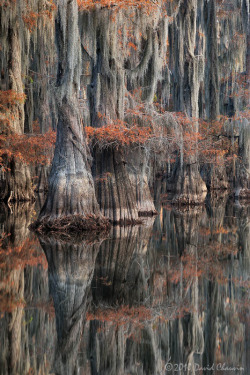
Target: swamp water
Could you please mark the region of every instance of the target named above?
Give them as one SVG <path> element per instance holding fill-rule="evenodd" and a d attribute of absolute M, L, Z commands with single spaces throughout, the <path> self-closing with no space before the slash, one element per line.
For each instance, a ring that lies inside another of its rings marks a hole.
<path fill-rule="evenodd" d="M 221 199 L 208 199 L 206 206 L 180 209 L 168 206 L 157 206 L 159 215 L 145 220 L 144 224 L 132 227 L 114 227 L 105 238 L 86 237 L 77 239 L 44 237 L 37 238 L 28 228 L 35 215 L 34 205 L 0 205 L 0 229 L 1 233 L 0 254 L 0 375 L 41 375 L 50 373 L 63 375 L 84 374 L 109 375 L 222 374 L 249 374 L 249 277 L 250 255 L 250 206 L 230 201 L 226 196 Z"/>

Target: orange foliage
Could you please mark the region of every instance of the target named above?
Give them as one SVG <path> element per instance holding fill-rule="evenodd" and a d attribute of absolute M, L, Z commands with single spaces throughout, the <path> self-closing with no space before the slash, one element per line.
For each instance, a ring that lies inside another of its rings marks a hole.
<path fill-rule="evenodd" d="M 17 134 L 12 127 L 12 122 L 15 118 L 12 110 L 17 106 L 24 103 L 26 97 L 24 93 L 19 93 L 13 90 L 8 90 L 6 91 L 0 91 L 0 123 L 1 127 L 0 136 L 0 166 L 4 166 L 5 162 L 4 161 L 5 157 L 9 158 L 14 157 L 26 163 L 37 163 L 44 164 L 48 162 L 48 151 L 52 149 L 55 143 L 56 135 L 54 131 L 50 130 L 44 134 Z M 38 125 L 37 120 L 35 124 L 37 130 Z"/>
<path fill-rule="evenodd" d="M 116 120 L 107 125 L 100 128 L 89 127 L 85 127 L 86 132 L 88 139 L 92 139 L 95 144 L 97 144 L 102 147 L 109 147 L 128 146 L 134 144 L 142 144 L 146 142 L 150 138 L 151 134 L 151 129 L 148 127 L 140 127 L 136 125 L 129 128 L 127 124 L 120 120 Z"/>
<path fill-rule="evenodd" d="M 128 43 L 128 47 L 133 48 L 136 52 L 137 48 L 136 45 L 134 43 L 130 42 Z"/>
<path fill-rule="evenodd" d="M 230 119 L 226 116 L 219 116 L 216 120 L 210 121 L 199 120 L 199 131 L 202 136 L 202 140 L 199 144 L 199 149 L 201 160 L 209 163 L 220 164 L 222 160 L 226 161 L 230 161 L 232 153 L 236 158 L 237 150 L 237 144 L 235 144 L 232 149 L 232 144 L 225 131 L 225 123 Z"/>
<path fill-rule="evenodd" d="M 219 165 L 223 162 L 228 161 L 237 156 L 237 144 L 232 145 L 231 141 L 227 136 L 224 129 L 225 122 L 229 120 L 227 116 L 219 116 L 215 121 L 207 121 L 197 118 L 189 118 L 184 112 L 172 113 L 180 127 L 180 132 L 175 133 L 174 129 L 170 129 L 166 126 L 158 126 L 152 114 L 148 113 L 144 103 L 139 103 L 135 108 L 126 110 L 126 114 L 130 119 L 130 124 L 118 119 L 114 121 L 108 119 L 100 113 L 99 118 L 103 119 L 104 126 L 99 128 L 90 127 L 86 127 L 86 134 L 89 141 L 93 141 L 93 144 L 102 147 L 113 147 L 138 145 L 147 143 L 147 147 L 159 151 L 155 145 L 160 145 L 163 140 L 168 147 L 168 154 L 170 157 L 172 152 L 176 158 L 176 150 L 181 150 L 181 142 L 183 155 L 185 160 L 189 160 L 191 156 L 197 155 L 200 161 L 206 163 L 211 163 Z M 159 103 L 155 103 L 155 115 L 160 118 L 166 115 L 166 113 Z M 141 90 L 136 91 L 138 92 L 126 94 L 134 98 L 140 100 Z M 171 162 L 175 162 L 175 158 L 171 157 Z M 138 120 L 145 125 L 138 125 Z"/>
<path fill-rule="evenodd" d="M 12 6 L 16 4 L 16 0 L 0 0 L 0 6 L 5 7 Z"/>
<path fill-rule="evenodd" d="M 5 135 L 0 135 L 0 166 L 5 166 L 4 157 L 6 156 L 9 158 L 14 157 L 28 164 L 32 164 L 37 163 L 42 164 L 46 164 L 50 161 L 48 155 L 48 151 L 52 149 L 55 143 L 56 137 L 56 132 L 50 129 L 47 133 L 43 134 L 36 134 L 38 135 L 28 134 L 20 135 L 13 133 L 7 136 Z"/>
<path fill-rule="evenodd" d="M 249 86 L 250 76 L 246 72 L 236 73 L 234 72 L 228 75 L 225 74 L 221 80 L 221 84 L 226 84 L 230 93 L 229 97 L 233 98 L 235 97 L 239 97 L 245 100 L 248 106 L 248 108 L 245 112 L 249 111 L 249 101 L 248 99 L 250 95 L 250 91 Z"/>
<path fill-rule="evenodd" d="M 188 158 L 193 155 L 198 154 L 201 162 L 219 164 L 226 160 L 225 155 L 229 161 L 231 152 L 237 153 L 236 149 L 232 150 L 232 145 L 230 140 L 227 136 L 224 129 L 225 122 L 230 119 L 226 116 L 220 116 L 215 120 L 206 120 L 187 117 L 184 113 L 179 112 L 174 115 L 182 128 L 183 140 L 183 146 L 184 158 Z"/>
<path fill-rule="evenodd" d="M 157 2 L 150 0 L 77 0 L 78 4 L 80 10 L 90 10 L 95 8 L 99 6 L 101 8 L 108 7 L 106 8 L 116 7 L 119 9 L 124 8 L 126 9 L 130 7 L 134 7 L 139 9 L 144 8 L 147 12 L 151 12 L 155 10 L 159 6 L 158 2 Z"/>
<path fill-rule="evenodd" d="M 22 16 L 24 23 L 30 32 L 32 32 L 35 28 L 37 24 L 37 20 L 39 16 L 39 13 L 35 12 L 34 12 L 30 10 L 26 14 Z"/>
<path fill-rule="evenodd" d="M 11 121 L 15 119 L 13 112 L 13 109 L 24 103 L 26 99 L 26 95 L 23 93 L 19 93 L 13 90 L 8 90 L 6 91 L 0 90 L 0 119 L 1 131 L 6 125 L 10 125 Z"/>
<path fill-rule="evenodd" d="M 12 106 L 18 103 L 22 104 L 23 103 L 25 102 L 26 96 L 24 93 L 19 93 L 13 90 L 9 90 L 5 91 L 0 90 L 0 112 L 8 110 L 9 106 Z"/>
<path fill-rule="evenodd" d="M 37 12 L 33 11 L 28 5 L 26 12 L 22 17 L 24 23 L 30 32 L 32 32 L 36 27 L 38 18 L 47 18 L 52 21 L 53 13 L 56 9 L 56 6 L 53 0 L 48 0 L 46 5 L 46 9 L 39 12 Z"/>

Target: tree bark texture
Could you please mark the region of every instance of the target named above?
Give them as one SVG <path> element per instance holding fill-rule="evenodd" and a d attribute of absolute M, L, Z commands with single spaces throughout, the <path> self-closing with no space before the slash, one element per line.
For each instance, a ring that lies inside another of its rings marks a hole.
<path fill-rule="evenodd" d="M 79 52 L 78 11 L 77 1 L 65 1 L 58 2 L 58 14 L 56 22 L 56 38 L 58 50 L 57 90 L 58 120 L 56 145 L 52 168 L 49 180 L 49 189 L 47 199 L 41 211 L 39 219 L 47 217 L 51 219 L 71 215 L 80 214 L 84 216 L 91 214 L 99 215 L 100 211 L 95 197 L 94 184 L 89 165 L 88 152 L 78 106 L 78 93 L 81 58 Z"/>

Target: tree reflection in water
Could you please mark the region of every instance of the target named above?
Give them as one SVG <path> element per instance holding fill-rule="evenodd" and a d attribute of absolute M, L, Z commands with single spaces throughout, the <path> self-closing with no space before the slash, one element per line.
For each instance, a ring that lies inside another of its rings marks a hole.
<path fill-rule="evenodd" d="M 40 238 L 40 242 L 45 253 L 48 261 L 49 289 L 53 299 L 56 317 L 57 341 L 55 354 L 54 369 L 55 374 L 72 374 L 77 373 L 77 358 L 87 306 L 88 296 L 95 265 L 95 261 L 100 245 L 99 241 L 92 242 L 77 240 L 73 243 L 58 239 L 48 239 Z"/>
<path fill-rule="evenodd" d="M 221 199 L 209 198 L 206 207 L 192 208 L 182 210 L 166 207 L 158 208 L 160 214 L 154 219 L 150 219 L 142 226 L 112 228 L 107 238 L 85 238 L 70 240 L 55 238 L 39 238 L 41 246 L 27 228 L 33 208 L 25 206 L 12 206 L 12 214 L 7 206 L 2 206 L 0 220 L 2 238 L 0 253 L 1 298 L 0 343 L 0 374 L 60 374 L 64 375 L 81 374 L 142 374 L 171 374 L 171 366 L 177 366 L 180 374 L 195 374 L 195 367 L 208 367 L 225 362 L 228 367 L 242 367 L 246 370 L 237 373 L 247 374 L 247 339 L 249 323 L 248 297 L 249 277 L 250 208 L 227 202 L 227 196 Z M 201 374 L 217 373 L 204 369 Z M 225 375 L 228 371 L 216 371 Z"/>

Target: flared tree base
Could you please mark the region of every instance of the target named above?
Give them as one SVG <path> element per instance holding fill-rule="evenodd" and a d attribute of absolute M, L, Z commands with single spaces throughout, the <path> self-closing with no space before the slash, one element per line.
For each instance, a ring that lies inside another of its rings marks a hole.
<path fill-rule="evenodd" d="M 7 163 L 6 171 L 0 173 L 0 200 L 8 202 L 21 202 L 34 201 L 35 199 L 34 192 L 32 186 L 32 182 L 29 165 L 28 166 L 13 158 L 12 160 Z"/>
<path fill-rule="evenodd" d="M 174 190 L 175 194 L 171 203 L 181 205 L 198 205 L 204 203 L 207 193 L 207 188 L 205 183 L 202 179 L 200 174 L 196 163 L 192 164 L 183 165 L 183 169 L 178 171 L 176 175 L 176 182 Z"/>
<path fill-rule="evenodd" d="M 110 227 L 109 220 L 105 218 L 100 216 L 90 215 L 85 216 L 79 215 L 71 215 L 52 219 L 50 216 L 46 216 L 38 220 L 31 224 L 29 228 L 34 231 L 44 234 L 55 232 L 55 233 L 70 234 L 80 234 L 83 232 L 87 233 L 92 232 L 104 232 L 109 231 Z"/>

